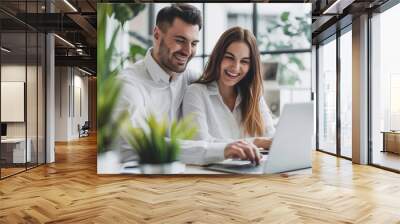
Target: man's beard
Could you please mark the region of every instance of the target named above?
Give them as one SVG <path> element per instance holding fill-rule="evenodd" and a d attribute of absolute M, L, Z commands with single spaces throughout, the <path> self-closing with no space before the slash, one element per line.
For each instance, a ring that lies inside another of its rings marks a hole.
<path fill-rule="evenodd" d="M 176 52 L 172 54 L 171 53 L 170 49 L 166 46 L 164 41 L 165 40 L 161 39 L 159 49 L 158 56 L 160 65 L 168 70 L 177 73 L 181 73 L 185 71 L 188 63 L 191 60 L 192 56 L 189 56 L 185 64 L 183 65 L 177 65 L 173 63 L 173 54 L 179 53 L 177 52 Z"/>

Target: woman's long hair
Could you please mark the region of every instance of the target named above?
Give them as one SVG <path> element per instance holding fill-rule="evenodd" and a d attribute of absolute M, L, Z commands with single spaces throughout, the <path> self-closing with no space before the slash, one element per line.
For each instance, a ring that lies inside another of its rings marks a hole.
<path fill-rule="evenodd" d="M 244 129 L 244 134 L 252 136 L 262 136 L 265 128 L 263 119 L 261 113 L 259 102 L 263 92 L 260 61 L 260 55 L 254 35 L 249 30 L 238 27 L 233 27 L 224 32 L 213 49 L 203 74 L 196 83 L 207 84 L 220 79 L 220 66 L 225 53 L 230 44 L 234 42 L 242 42 L 246 43 L 250 50 L 250 69 L 244 78 L 238 83 L 236 85 L 242 97 L 242 100 L 240 105 L 242 114 L 241 124 Z"/>

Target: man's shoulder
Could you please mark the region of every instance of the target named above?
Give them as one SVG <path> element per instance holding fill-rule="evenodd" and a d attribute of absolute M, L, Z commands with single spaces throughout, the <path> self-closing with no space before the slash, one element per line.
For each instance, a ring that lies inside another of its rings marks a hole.
<path fill-rule="evenodd" d="M 134 79 L 145 79 L 147 75 L 147 71 L 143 60 L 140 60 L 133 64 L 131 64 L 127 67 L 121 70 L 118 76 L 119 76 L 119 78 L 125 81 L 128 81 Z"/>

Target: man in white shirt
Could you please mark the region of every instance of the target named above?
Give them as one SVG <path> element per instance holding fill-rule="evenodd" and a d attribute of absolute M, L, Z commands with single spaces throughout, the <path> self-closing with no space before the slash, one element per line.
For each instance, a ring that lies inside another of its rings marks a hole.
<path fill-rule="evenodd" d="M 178 119 L 182 116 L 181 107 L 184 94 L 189 84 L 197 79 L 198 75 L 193 74 L 190 70 L 186 68 L 188 63 L 195 55 L 198 42 L 199 31 L 202 25 L 201 12 L 196 8 L 190 5 L 184 4 L 174 4 L 160 10 L 157 16 L 156 23 L 153 34 L 153 47 L 148 50 L 143 60 L 140 60 L 130 67 L 122 71 L 119 77 L 123 82 L 123 86 L 122 91 L 116 112 L 127 110 L 131 115 L 130 119 L 134 126 L 142 125 L 146 117 L 151 113 L 155 114 L 159 119 L 167 115 L 169 120 Z M 247 159 L 258 164 L 260 159 L 258 149 L 251 143 L 240 141 L 229 142 L 185 141 L 182 144 L 182 151 L 180 156 L 180 160 L 185 163 L 202 165 L 233 157 L 243 159 Z M 132 151 L 127 143 L 121 143 L 122 151 L 126 153 Z"/>

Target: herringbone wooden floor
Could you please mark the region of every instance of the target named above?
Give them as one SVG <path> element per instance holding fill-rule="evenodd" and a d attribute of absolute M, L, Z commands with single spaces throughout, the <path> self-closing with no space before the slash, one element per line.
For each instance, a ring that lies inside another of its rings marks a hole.
<path fill-rule="evenodd" d="M 400 175 L 382 170 L 373 167 L 354 165 L 349 161 L 340 159 L 318 152 L 314 154 L 313 174 L 299 175 L 239 176 L 195 176 L 173 177 L 113 176 L 97 176 L 96 171 L 96 144 L 94 136 L 79 141 L 56 145 L 56 163 L 40 167 L 4 180 L 0 181 L 0 223 L 374 223 L 400 223 Z"/>

